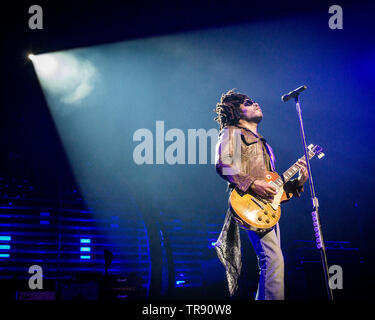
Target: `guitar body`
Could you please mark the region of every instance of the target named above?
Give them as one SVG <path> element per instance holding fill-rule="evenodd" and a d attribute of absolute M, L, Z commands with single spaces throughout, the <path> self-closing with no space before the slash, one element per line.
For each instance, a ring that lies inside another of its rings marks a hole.
<path fill-rule="evenodd" d="M 272 202 L 264 199 L 252 191 L 248 192 L 244 192 L 236 188 L 231 193 L 229 200 L 229 202 L 233 216 L 245 229 L 261 232 L 269 230 L 279 221 L 281 214 L 280 204 L 290 198 L 292 194 L 286 194 L 283 187 L 288 180 L 298 172 L 299 167 L 296 165 L 298 161 L 282 174 L 283 179 L 275 172 L 266 171 L 265 181 L 276 188 L 277 192 Z M 308 158 L 311 159 L 316 155 L 320 159 L 325 156 L 323 155 L 321 146 L 310 144 L 308 147 Z M 306 159 L 304 155 L 300 160 Z"/>
<path fill-rule="evenodd" d="M 229 200 L 230 206 L 234 215 L 234 217 L 244 228 L 255 231 L 266 231 L 274 226 L 280 220 L 281 212 L 280 203 L 288 199 L 288 198 L 283 188 L 281 187 L 275 196 L 273 201 L 269 202 L 253 192 L 246 193 L 236 188 L 232 191 Z M 266 182 L 271 183 L 280 177 L 277 173 L 268 171 L 265 178 Z"/>

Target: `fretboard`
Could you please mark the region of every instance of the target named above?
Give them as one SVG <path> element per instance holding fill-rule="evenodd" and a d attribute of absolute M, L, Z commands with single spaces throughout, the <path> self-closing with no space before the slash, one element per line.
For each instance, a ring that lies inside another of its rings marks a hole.
<path fill-rule="evenodd" d="M 304 160 L 305 158 L 305 156 L 301 156 L 303 157 L 299 158 L 297 162 L 296 162 L 277 179 L 273 182 L 278 188 L 280 188 L 287 182 L 299 171 L 299 166 L 298 168 L 297 164 L 299 160 Z M 309 151 L 309 159 L 311 159 L 315 154 L 314 152 Z"/>
<path fill-rule="evenodd" d="M 297 162 L 293 164 L 290 168 L 283 173 L 284 183 L 288 182 L 297 172 L 298 174 L 299 168 L 297 165 L 298 160 Z M 300 160 L 304 160 L 305 158 L 304 156 L 299 159 Z"/>

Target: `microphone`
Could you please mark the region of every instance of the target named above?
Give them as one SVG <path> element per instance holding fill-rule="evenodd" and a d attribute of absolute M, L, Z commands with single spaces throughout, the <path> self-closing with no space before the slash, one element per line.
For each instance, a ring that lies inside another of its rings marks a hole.
<path fill-rule="evenodd" d="M 304 85 L 288 93 L 283 95 L 281 98 L 281 99 L 283 102 L 287 102 L 289 99 L 297 97 L 300 93 L 306 89 L 307 87 L 308 86 Z"/>

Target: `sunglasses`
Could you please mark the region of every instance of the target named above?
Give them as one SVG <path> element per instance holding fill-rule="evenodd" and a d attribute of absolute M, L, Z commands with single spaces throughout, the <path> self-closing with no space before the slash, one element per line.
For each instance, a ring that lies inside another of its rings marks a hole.
<path fill-rule="evenodd" d="M 244 105 L 246 106 L 250 106 L 254 104 L 256 102 L 251 99 L 247 99 L 244 101 Z"/>

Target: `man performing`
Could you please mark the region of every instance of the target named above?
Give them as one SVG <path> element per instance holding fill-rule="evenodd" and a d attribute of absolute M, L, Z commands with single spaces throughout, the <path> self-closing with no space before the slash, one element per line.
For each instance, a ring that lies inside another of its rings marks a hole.
<path fill-rule="evenodd" d="M 217 121 L 220 127 L 219 139 L 216 148 L 216 157 L 215 162 L 217 173 L 229 183 L 230 192 L 235 188 L 245 193 L 250 191 L 258 195 L 263 201 L 272 202 L 276 189 L 265 181 L 266 170 L 275 172 L 275 159 L 272 149 L 266 141 L 258 131 L 258 125 L 263 118 L 263 114 L 260 106 L 246 95 L 236 92 L 232 89 L 221 96 L 220 102 L 216 105 Z M 284 262 L 280 244 L 280 232 L 278 223 L 270 229 L 264 230 L 250 230 L 242 225 L 229 206 L 222 230 L 216 243 L 215 248 L 219 258 L 225 267 L 230 295 L 234 294 L 238 286 L 238 279 L 240 275 L 242 263 L 241 259 L 240 226 L 247 230 L 251 242 L 257 256 L 260 275 L 256 300 L 284 300 Z M 284 186 L 285 194 L 299 197 L 308 178 L 305 161 L 299 160 L 298 165 L 300 170 L 298 178 L 287 182 Z M 239 155 L 240 160 L 236 159 L 234 155 Z"/>

